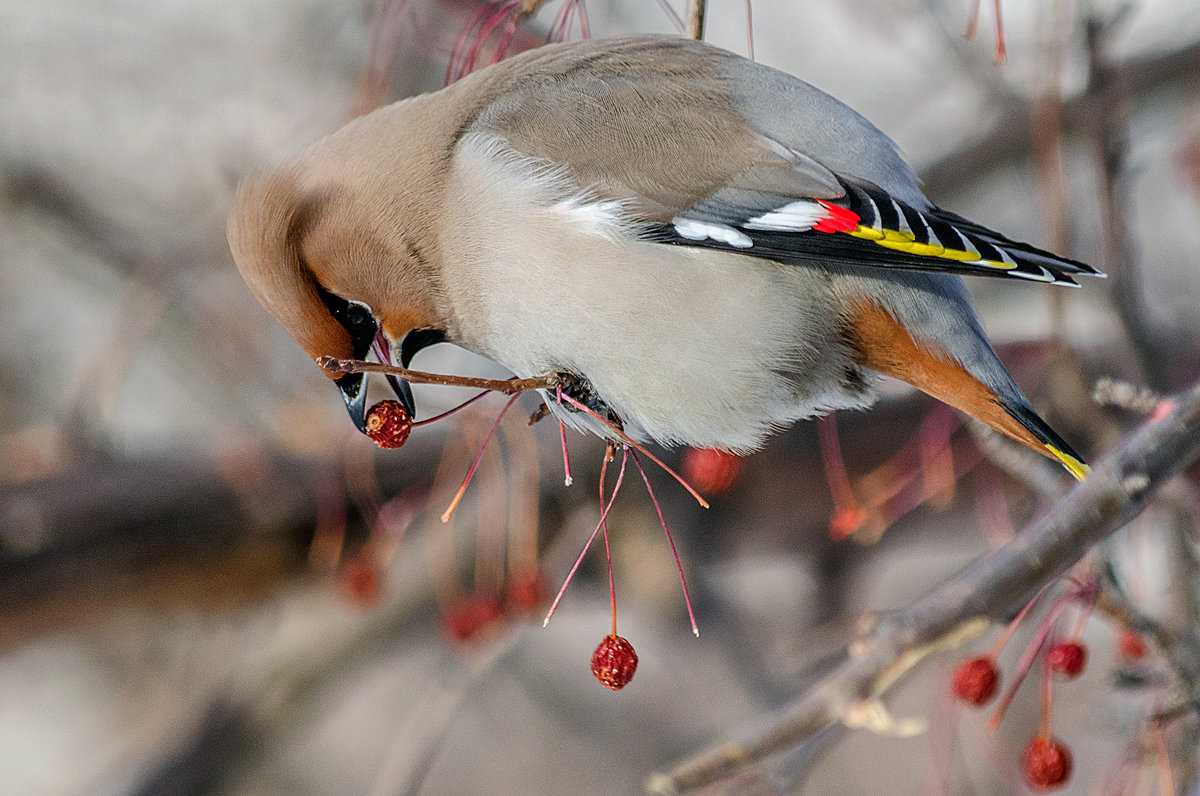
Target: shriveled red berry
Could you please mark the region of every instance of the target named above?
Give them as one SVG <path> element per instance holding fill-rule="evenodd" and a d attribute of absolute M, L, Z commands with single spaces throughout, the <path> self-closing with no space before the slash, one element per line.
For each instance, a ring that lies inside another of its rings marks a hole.
<path fill-rule="evenodd" d="M 951 687 L 954 695 L 964 702 L 973 706 L 981 706 L 988 702 L 996 691 L 1000 680 L 1000 675 L 994 659 L 988 656 L 984 656 L 961 661 L 953 672 Z"/>
<path fill-rule="evenodd" d="M 1087 656 L 1087 648 L 1079 642 L 1060 642 L 1052 646 L 1047 653 L 1047 663 L 1051 671 L 1068 679 L 1072 679 L 1080 675 L 1086 666 Z"/>
<path fill-rule="evenodd" d="M 451 642 L 462 644 L 476 640 L 486 635 L 498 625 L 502 617 L 502 604 L 498 597 L 488 594 L 475 594 L 444 609 L 441 618 L 443 632 Z"/>
<path fill-rule="evenodd" d="M 1125 663 L 1138 663 L 1147 655 L 1149 650 L 1145 641 L 1140 635 L 1133 631 L 1126 629 L 1121 631 L 1117 643 L 1119 655 Z"/>
<path fill-rule="evenodd" d="M 683 477 L 702 493 L 718 497 L 726 494 L 734 488 L 739 480 L 744 468 L 744 461 L 742 457 L 721 450 L 691 448 L 684 454 L 682 463 Z"/>
<path fill-rule="evenodd" d="M 365 417 L 366 434 L 382 449 L 393 449 L 402 447 L 410 435 L 411 428 L 411 419 L 406 408 L 394 400 L 383 400 L 371 406 Z"/>
<path fill-rule="evenodd" d="M 600 644 L 593 653 L 591 664 L 591 670 L 594 676 L 606 687 L 613 690 L 620 690 L 632 680 L 638 663 L 638 657 L 633 647 L 625 638 L 609 634 Z"/>
<path fill-rule="evenodd" d="M 537 574 L 518 574 L 510 575 L 505 586 L 504 602 L 506 611 L 511 615 L 518 616 L 531 616 L 538 613 L 545 598 L 545 591 L 543 582 Z"/>
<path fill-rule="evenodd" d="M 1063 786 L 1070 778 L 1073 766 L 1072 756 L 1068 748 L 1060 741 L 1052 737 L 1039 735 L 1032 738 L 1026 746 L 1022 762 L 1024 775 L 1028 783 L 1036 789 L 1051 790 Z"/>

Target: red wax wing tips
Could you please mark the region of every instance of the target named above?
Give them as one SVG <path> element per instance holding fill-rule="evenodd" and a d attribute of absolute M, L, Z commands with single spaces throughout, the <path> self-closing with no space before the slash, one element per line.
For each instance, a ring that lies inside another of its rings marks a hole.
<path fill-rule="evenodd" d="M 986 704 L 996 692 L 1000 679 L 999 671 L 993 658 L 984 656 L 961 661 L 955 669 L 952 678 L 951 686 L 953 694 L 962 701 L 976 707 Z"/>
<path fill-rule="evenodd" d="M 1073 766 L 1072 756 L 1065 744 L 1051 737 L 1039 735 L 1031 739 L 1025 749 L 1022 763 L 1024 776 L 1029 784 L 1038 790 L 1052 790 L 1063 786 L 1070 778 Z"/>
<path fill-rule="evenodd" d="M 366 434 L 382 449 L 394 449 L 402 447 L 408 438 L 411 431 L 412 421 L 406 409 L 395 400 L 385 400 L 372 405 L 365 416 Z"/>
<path fill-rule="evenodd" d="M 1060 642 L 1051 647 L 1047 654 L 1047 664 L 1054 673 L 1062 676 L 1067 679 L 1073 679 L 1081 674 L 1086 665 L 1087 657 L 1087 648 L 1077 642 Z"/>
<path fill-rule="evenodd" d="M 715 497 L 719 497 L 731 491 L 740 479 L 744 466 L 742 457 L 726 452 L 714 449 L 693 449 L 687 450 L 683 457 L 682 464 L 683 476 L 703 493 Z"/>
<path fill-rule="evenodd" d="M 638 664 L 638 657 L 633 647 L 625 638 L 615 635 L 607 635 L 593 653 L 591 664 L 591 672 L 601 684 L 612 690 L 620 690 L 632 680 Z"/>
<path fill-rule="evenodd" d="M 814 223 L 812 230 L 828 233 L 843 232 L 849 232 L 857 229 L 861 219 L 857 214 L 850 210 L 820 199 L 814 200 L 828 211 L 828 215 Z"/>

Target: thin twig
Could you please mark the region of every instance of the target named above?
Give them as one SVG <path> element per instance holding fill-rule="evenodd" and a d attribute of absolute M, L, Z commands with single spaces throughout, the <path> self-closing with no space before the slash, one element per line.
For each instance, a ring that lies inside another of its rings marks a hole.
<path fill-rule="evenodd" d="M 880 618 L 871 632 L 852 643 L 844 660 L 760 729 L 739 741 L 730 741 L 704 751 L 647 780 L 648 791 L 675 794 L 721 780 L 774 753 L 799 746 L 836 722 L 894 731 L 899 727 L 878 700 L 929 653 L 963 642 L 1028 600 L 1042 584 L 1072 567 L 1086 551 L 1137 516 L 1161 486 L 1200 457 L 1200 388 L 1199 384 L 1173 400 L 1174 408 L 1160 419 L 1144 424 L 1035 524 L 1005 546 L 967 567 L 964 571 L 901 612 Z"/>
<path fill-rule="evenodd" d="M 706 7 L 706 0 L 688 0 L 685 12 L 684 22 L 685 24 L 684 35 L 690 39 L 700 40 L 704 38 Z"/>
<path fill-rule="evenodd" d="M 329 356 L 321 356 L 316 361 L 319 367 L 332 374 L 363 373 L 380 373 L 398 376 L 411 383 L 467 387 L 498 392 L 510 395 L 531 390 L 553 388 L 561 383 L 559 375 L 554 374 L 522 379 L 493 379 L 437 374 L 411 370 L 400 366 L 349 359 L 340 359 Z"/>
<path fill-rule="evenodd" d="M 682 35 L 685 29 L 683 21 L 668 0 L 657 0 L 658 4 L 670 21 L 672 25 L 678 33 Z"/>

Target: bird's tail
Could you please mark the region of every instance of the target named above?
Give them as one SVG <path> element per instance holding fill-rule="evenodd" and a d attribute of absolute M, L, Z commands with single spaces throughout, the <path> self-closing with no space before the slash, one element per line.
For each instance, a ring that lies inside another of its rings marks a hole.
<path fill-rule="evenodd" d="M 1090 468 L 1065 440 L 1060 437 L 1042 418 L 1038 416 L 1028 404 L 1013 404 L 1002 400 L 1001 407 L 1042 446 L 1040 452 L 1057 460 L 1078 480 L 1083 480 L 1090 472 Z"/>
<path fill-rule="evenodd" d="M 856 305 L 849 331 L 861 365 L 906 382 L 939 400 L 985 423 L 999 432 L 1034 451 L 1057 461 L 1077 479 L 1082 480 L 1091 471 L 1079 455 L 1037 415 L 1017 386 L 1008 377 L 997 360 L 996 364 L 1005 386 L 1001 393 L 981 381 L 946 351 L 935 351 L 929 343 L 918 344 L 904 327 L 886 310 L 877 304 L 864 302 Z"/>

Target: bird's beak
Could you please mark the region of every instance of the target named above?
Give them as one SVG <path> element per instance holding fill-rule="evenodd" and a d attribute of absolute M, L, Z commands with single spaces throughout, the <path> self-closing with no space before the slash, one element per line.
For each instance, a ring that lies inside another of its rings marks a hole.
<path fill-rule="evenodd" d="M 399 345 L 399 365 L 407 368 L 413 356 L 422 348 L 444 340 L 444 333 L 440 331 L 422 330 L 414 330 L 403 337 Z M 415 403 L 409 382 L 389 373 L 386 378 L 398 400 L 407 411 L 410 418 L 416 419 Z M 372 344 L 379 362 L 394 363 L 393 347 L 385 335 L 378 332 Z"/>
<path fill-rule="evenodd" d="M 365 415 L 366 411 L 367 379 L 365 373 L 348 373 L 335 381 L 341 392 L 351 419 L 358 430 L 366 434 Z"/>
<path fill-rule="evenodd" d="M 420 350 L 445 340 L 445 334 L 442 330 L 418 329 L 410 332 L 403 337 L 399 344 L 399 364 L 407 369 L 412 359 Z M 388 375 L 387 379 L 398 399 L 408 411 L 411 418 L 416 418 L 415 406 L 409 382 L 394 375 Z M 390 351 L 385 340 L 383 344 L 385 348 L 385 354 L 390 358 Z"/>

